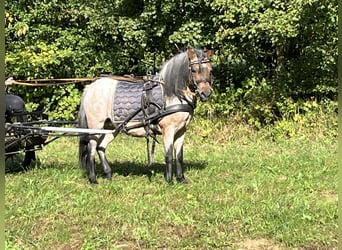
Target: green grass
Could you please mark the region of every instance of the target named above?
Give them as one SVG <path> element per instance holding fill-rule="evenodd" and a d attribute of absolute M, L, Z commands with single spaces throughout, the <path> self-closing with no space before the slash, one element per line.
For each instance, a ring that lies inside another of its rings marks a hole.
<path fill-rule="evenodd" d="M 254 132 L 242 125 L 216 124 L 196 120 L 191 126 L 187 135 L 184 150 L 185 154 L 186 176 L 190 184 L 168 186 L 164 180 L 164 157 L 161 145 L 157 145 L 155 163 L 151 169 L 146 168 L 145 140 L 121 135 L 109 146 L 108 155 L 114 174 L 112 183 L 101 178 L 101 167 L 97 168 L 99 185 L 91 186 L 77 164 L 77 138 L 62 138 L 44 148 L 38 155 L 39 161 L 29 170 L 6 174 L 6 249 L 266 249 L 337 249 L 337 175 L 336 138 L 312 137 L 312 131 L 291 138 L 275 137 L 265 132 Z"/>

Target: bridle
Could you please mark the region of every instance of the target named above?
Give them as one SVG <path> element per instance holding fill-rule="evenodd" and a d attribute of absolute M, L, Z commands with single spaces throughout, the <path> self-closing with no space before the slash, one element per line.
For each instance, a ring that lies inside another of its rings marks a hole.
<path fill-rule="evenodd" d="M 194 72 L 194 71 L 192 66 L 198 64 L 201 70 L 201 65 L 203 64 L 210 63 L 211 61 L 211 59 L 207 58 L 202 58 L 202 59 L 195 61 L 189 63 L 189 72 L 190 70 L 189 79 L 189 88 L 197 94 L 199 94 L 199 84 L 203 82 L 207 82 L 211 84 L 211 79 L 209 79 L 204 77 L 197 80 L 195 80 L 194 74 L 196 74 L 199 72 Z"/>

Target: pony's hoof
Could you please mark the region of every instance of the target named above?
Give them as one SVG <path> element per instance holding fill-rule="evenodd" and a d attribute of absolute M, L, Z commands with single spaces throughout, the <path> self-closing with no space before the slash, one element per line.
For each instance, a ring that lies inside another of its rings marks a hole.
<path fill-rule="evenodd" d="M 181 178 L 177 178 L 177 182 L 181 184 L 189 184 L 189 182 L 183 177 Z"/>
<path fill-rule="evenodd" d="M 165 181 L 170 185 L 173 185 L 173 180 L 172 176 L 168 176 L 167 174 L 164 174 Z"/>
<path fill-rule="evenodd" d="M 173 181 L 174 180 L 167 180 L 166 178 L 166 183 L 170 186 L 172 186 L 174 184 Z"/>
<path fill-rule="evenodd" d="M 90 184 L 93 185 L 98 185 L 99 184 L 97 180 L 89 180 Z"/>
<path fill-rule="evenodd" d="M 111 182 L 112 180 L 112 175 L 110 174 L 106 174 L 105 176 L 105 180 L 106 179 Z"/>

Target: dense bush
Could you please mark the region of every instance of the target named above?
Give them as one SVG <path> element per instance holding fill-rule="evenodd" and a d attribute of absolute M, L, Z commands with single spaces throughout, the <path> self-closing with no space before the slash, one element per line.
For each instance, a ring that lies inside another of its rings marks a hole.
<path fill-rule="evenodd" d="M 6 74 L 21 79 L 81 77 L 95 77 L 102 73 L 124 74 L 129 73 L 144 75 L 148 71 L 156 72 L 164 61 L 190 44 L 197 47 L 207 46 L 214 49 L 215 96 L 211 102 L 199 106 L 198 115 L 224 117 L 237 116 L 251 125 L 258 127 L 288 118 L 293 118 L 297 110 L 305 110 L 305 105 L 313 101 L 320 105 L 337 99 L 337 0 L 298 0 L 282 1 L 278 0 L 224 1 L 184 0 L 180 1 L 168 0 L 130 0 L 128 5 L 125 0 L 105 1 L 66 1 L 10 0 L 5 2 L 6 62 Z M 42 99 L 46 104 L 46 109 L 53 118 L 75 119 L 82 87 L 71 85 L 67 87 L 46 87 L 40 88 L 16 87 L 12 90 L 22 95 L 33 110 Z"/>
<path fill-rule="evenodd" d="M 271 85 L 264 79 L 258 81 L 254 78 L 242 82 L 240 88 L 233 85 L 227 87 L 225 91 L 220 92 L 216 91 L 212 99 L 206 103 L 199 103 L 195 114 L 210 119 L 216 118 L 227 119 L 231 119 L 246 123 L 258 129 L 268 125 L 273 125 L 279 121 L 294 121 L 302 118 L 307 122 L 316 122 L 312 119 L 308 119 L 308 117 L 319 115 L 333 121 L 329 127 L 333 127 L 337 130 L 337 101 L 324 97 L 319 99 L 314 96 L 307 99 L 294 99 L 291 97 L 285 97 L 279 93 L 275 93 Z"/>

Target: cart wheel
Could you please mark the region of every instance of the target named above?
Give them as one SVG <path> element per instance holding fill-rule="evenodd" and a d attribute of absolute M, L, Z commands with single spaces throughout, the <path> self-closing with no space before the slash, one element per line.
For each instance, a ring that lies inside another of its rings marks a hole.
<path fill-rule="evenodd" d="M 24 154 L 19 153 L 21 154 L 16 154 L 8 156 L 6 156 L 5 161 L 5 173 L 13 173 L 23 171 L 25 171 L 24 166 L 23 168 L 22 163 L 24 158 Z"/>
<path fill-rule="evenodd" d="M 27 153 L 35 153 L 33 152 L 28 152 L 24 153 L 20 153 L 7 156 L 6 155 L 5 162 L 5 173 L 14 173 L 24 171 L 26 171 L 33 167 L 34 164 L 32 163 L 35 161 L 35 157 L 34 160 L 31 155 L 27 156 Z"/>

